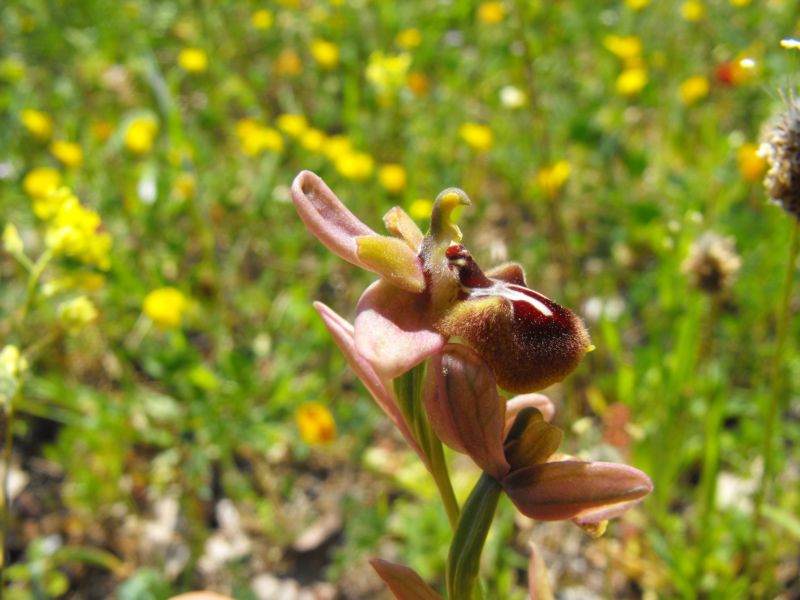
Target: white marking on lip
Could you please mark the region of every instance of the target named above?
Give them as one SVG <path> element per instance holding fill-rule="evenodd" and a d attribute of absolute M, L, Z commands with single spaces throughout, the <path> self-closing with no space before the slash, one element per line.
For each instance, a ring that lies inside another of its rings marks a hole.
<path fill-rule="evenodd" d="M 512 302 L 526 302 L 545 317 L 552 317 L 553 313 L 545 304 L 537 299 L 517 290 L 510 286 L 502 284 L 497 284 L 486 288 L 468 288 L 466 289 L 471 297 L 500 296 Z"/>

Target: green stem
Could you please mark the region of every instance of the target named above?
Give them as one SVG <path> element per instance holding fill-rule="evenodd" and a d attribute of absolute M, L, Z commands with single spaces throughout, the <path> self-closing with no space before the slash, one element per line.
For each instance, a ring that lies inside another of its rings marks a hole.
<path fill-rule="evenodd" d="M 10 478 L 10 467 L 12 447 L 12 436 L 13 408 L 18 398 L 19 392 L 16 392 L 8 401 L 2 409 L 2 424 L 0 428 L 0 435 L 2 435 L 2 476 L 0 476 L 0 538 L 0 593 L 1 597 L 6 581 L 6 571 L 8 564 L 11 517 Z"/>
<path fill-rule="evenodd" d="M 783 360 L 790 318 L 790 305 L 796 261 L 800 244 L 800 219 L 794 219 L 784 284 L 784 290 L 778 324 L 777 337 L 774 356 L 770 366 L 770 392 L 768 400 L 766 420 L 763 430 L 762 449 L 763 469 L 760 482 L 754 498 L 753 519 L 753 538 L 745 561 L 749 564 L 756 541 L 757 532 L 764 527 L 763 506 L 771 486 L 775 466 L 773 446 L 776 438 L 779 434 L 778 416 L 782 394 L 782 372 L 781 365 Z M 757 577 L 758 565 L 746 565 L 752 568 L 753 582 Z"/>
<path fill-rule="evenodd" d="M 37 286 L 45 269 L 54 255 L 50 249 L 42 253 L 33 266 L 30 271 L 26 287 L 26 293 L 18 322 L 18 328 L 22 328 L 29 312 L 35 296 Z"/>
<path fill-rule="evenodd" d="M 492 477 L 483 473 L 465 503 L 451 544 L 448 558 L 446 579 L 449 600 L 469 600 L 476 597 L 472 594 L 480 593 L 476 585 L 480 564 L 480 558 L 496 509 L 502 490 L 500 483 Z"/>
<path fill-rule="evenodd" d="M 459 507 L 452 487 L 444 454 L 442 444 L 431 429 L 424 410 L 422 399 L 422 390 L 427 364 L 423 363 L 400 376 L 394 380 L 395 393 L 403 416 L 427 460 L 427 466 L 433 477 L 446 511 L 451 527 L 455 530 L 459 516 Z"/>

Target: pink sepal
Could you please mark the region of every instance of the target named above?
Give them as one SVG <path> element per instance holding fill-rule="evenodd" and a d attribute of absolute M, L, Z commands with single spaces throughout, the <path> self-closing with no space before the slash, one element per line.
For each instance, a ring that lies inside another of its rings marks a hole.
<path fill-rule="evenodd" d="M 630 466 L 612 463 L 573 461 L 569 460 L 543 463 L 514 471 L 503 479 L 502 486 L 512 501 L 522 513 L 531 518 L 543 521 L 572 519 L 579 523 L 597 523 L 620 515 L 639 502 L 653 490 L 653 483 L 646 474 Z"/>
<path fill-rule="evenodd" d="M 375 370 L 385 379 L 392 379 L 406 372 L 440 350 L 445 342 L 445 338 L 431 328 L 432 319 L 427 295 L 407 292 L 380 280 L 368 287 L 362 295 L 357 306 L 355 324 L 355 344 L 357 352 L 372 364 Z"/>
<path fill-rule="evenodd" d="M 494 377 L 488 364 L 466 345 L 449 344 L 430 359 L 423 395 L 426 412 L 432 427 L 441 441 L 456 450 L 468 454 L 481 469 L 498 480 L 504 476 L 510 468 L 503 450 L 505 401 L 498 394 Z"/>
<path fill-rule="evenodd" d="M 404 420 L 392 391 L 390 382 L 380 377 L 373 367 L 371 363 L 357 352 L 354 337 L 354 329 L 351 324 L 326 305 L 320 302 L 315 302 L 314 307 L 318 312 L 334 340 L 344 355 L 348 363 L 368 390 L 376 402 L 392 421 L 412 448 L 427 465 L 427 460 Z"/>
<path fill-rule="evenodd" d="M 362 236 L 375 236 L 379 235 L 350 212 L 319 176 L 310 171 L 304 170 L 297 175 L 291 187 L 292 199 L 299 215 L 306 226 L 323 244 L 340 257 L 357 266 L 365 268 L 357 253 L 356 238 Z"/>

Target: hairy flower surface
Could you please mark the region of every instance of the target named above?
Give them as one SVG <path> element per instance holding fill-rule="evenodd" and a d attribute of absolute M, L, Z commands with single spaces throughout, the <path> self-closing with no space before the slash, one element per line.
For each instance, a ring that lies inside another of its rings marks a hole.
<path fill-rule="evenodd" d="M 765 136 L 759 152 L 766 160 L 769 167 L 764 183 L 769 197 L 796 218 L 800 220 L 800 109 L 795 98 L 791 96 L 788 100 L 788 107 Z"/>

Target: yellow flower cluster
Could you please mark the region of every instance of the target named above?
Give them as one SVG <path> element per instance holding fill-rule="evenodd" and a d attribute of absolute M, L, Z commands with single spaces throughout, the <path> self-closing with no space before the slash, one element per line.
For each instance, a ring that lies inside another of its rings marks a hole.
<path fill-rule="evenodd" d="M 355 180 L 365 180 L 373 174 L 375 167 L 374 160 L 369 154 L 356 150 L 352 145 L 350 139 L 343 135 L 327 136 L 325 132 L 310 126 L 304 115 L 287 113 L 277 117 L 275 123 L 277 128 L 296 141 L 307 151 L 322 155 L 332 162 L 337 171 L 345 177 Z M 400 189 L 400 185 L 405 186 L 405 178 L 401 183 L 396 170 L 390 170 L 388 178 L 392 180 L 387 189 L 395 194 Z"/>
<path fill-rule="evenodd" d="M 705 76 L 699 75 L 688 78 L 679 85 L 679 95 L 681 102 L 685 105 L 691 105 L 704 98 L 709 94 L 709 84 L 708 80 Z"/>
<path fill-rule="evenodd" d="M 73 299 L 60 303 L 57 310 L 59 322 L 66 332 L 72 334 L 76 333 L 90 323 L 97 319 L 98 312 L 94 304 L 85 296 L 80 296 Z"/>
<path fill-rule="evenodd" d="M 272 12 L 265 9 L 260 9 L 251 14 L 251 23 L 256 29 L 265 30 L 271 28 L 274 20 Z"/>
<path fill-rule="evenodd" d="M 642 47 L 641 40 L 635 36 L 627 36 L 607 35 L 603 41 L 603 46 L 623 62 L 623 70 L 619 75 L 615 83 L 616 92 L 626 97 L 637 96 L 648 82 L 648 77 L 642 56 Z"/>
<path fill-rule="evenodd" d="M 154 119 L 147 117 L 139 117 L 130 121 L 125 131 L 124 138 L 124 143 L 127 149 L 135 154 L 143 155 L 149 153 L 152 149 L 158 129 L 158 125 Z"/>
<path fill-rule="evenodd" d="M 20 119 L 23 125 L 28 131 L 32 135 L 42 140 L 47 140 L 51 137 L 53 129 L 53 119 L 46 113 L 32 109 L 24 109 L 20 115 Z"/>
<path fill-rule="evenodd" d="M 178 65 L 184 70 L 190 73 L 201 73 L 206 71 L 208 66 L 208 57 L 204 50 L 192 47 L 183 49 L 178 56 Z"/>
<path fill-rule="evenodd" d="M 23 181 L 23 188 L 33 201 L 33 210 L 36 216 L 46 222 L 45 242 L 55 255 L 71 257 L 87 265 L 93 266 L 106 271 L 110 266 L 109 252 L 111 247 L 111 236 L 103 231 L 99 214 L 83 206 L 74 194 L 67 187 L 60 187 L 60 176 L 57 171 L 44 167 L 30 171 Z"/>
<path fill-rule="evenodd" d="M 381 166 L 378 172 L 378 181 L 387 191 L 394 194 L 398 194 L 404 190 L 406 186 L 407 180 L 406 172 L 403 166 L 399 164 L 386 164 Z"/>
<path fill-rule="evenodd" d="M 680 5 L 680 12 L 683 19 L 689 22 L 698 22 L 704 18 L 705 14 L 705 8 L 702 3 L 696 0 L 687 0 Z"/>
<path fill-rule="evenodd" d="M 22 181 L 23 189 L 28 196 L 34 199 L 45 197 L 61 185 L 61 175 L 57 170 L 50 167 L 37 167 L 28 172 Z"/>
<path fill-rule="evenodd" d="M 161 329 L 173 329 L 179 327 L 188 306 L 188 301 L 181 291 L 173 287 L 161 287 L 153 290 L 146 295 L 143 302 L 143 312 L 155 325 Z"/>
<path fill-rule="evenodd" d="M 376 51 L 370 54 L 365 74 L 367 80 L 381 96 L 391 96 L 395 94 L 405 85 L 411 63 L 411 55 L 407 53 L 402 53 L 394 55 L 389 55 Z"/>
<path fill-rule="evenodd" d="M 5 345 L 0 352 L 0 407 L 3 407 L 12 401 L 21 384 L 22 377 L 28 366 L 28 362 L 17 346 L 13 345 Z"/>
<path fill-rule="evenodd" d="M 408 28 L 400 31 L 396 37 L 396 43 L 400 46 L 407 49 L 412 49 L 418 47 L 422 41 L 422 35 L 419 29 L 413 28 Z"/>
<path fill-rule="evenodd" d="M 110 234 L 102 230 L 101 219 L 96 212 L 83 206 L 77 198 L 68 188 L 62 187 L 41 198 L 34 198 L 34 211 L 38 217 L 46 221 L 47 225 L 45 236 L 45 242 L 55 255 L 73 258 L 87 265 L 96 267 L 101 270 L 108 270 L 110 266 L 109 252 L 112 244 Z"/>
<path fill-rule="evenodd" d="M 565 160 L 561 160 L 549 166 L 540 169 L 536 177 L 536 182 L 548 199 L 555 199 L 563 188 L 571 172 L 571 166 L 569 162 Z"/>
<path fill-rule="evenodd" d="M 477 123 L 468 122 L 462 124 L 459 129 L 459 135 L 472 149 L 479 153 L 483 153 L 489 150 L 493 146 L 494 138 L 492 131 L 488 126 Z"/>
<path fill-rule="evenodd" d="M 752 143 L 745 143 L 737 150 L 737 161 L 739 173 L 746 182 L 755 182 L 759 181 L 763 178 L 767 168 L 766 160 L 759 154 L 759 146 Z"/>
<path fill-rule="evenodd" d="M 261 124 L 253 119 L 245 118 L 239 121 L 236 126 L 236 134 L 239 140 L 240 146 L 242 151 L 249 156 L 256 156 L 266 152 L 280 153 L 283 149 L 284 145 L 283 137 L 274 129 Z"/>
<path fill-rule="evenodd" d="M 490 1 L 481 3 L 478 8 L 478 17 L 481 22 L 490 25 L 498 24 L 505 18 L 505 8 L 502 2 L 494 1 Z"/>
<path fill-rule="evenodd" d="M 296 411 L 295 415 L 298 428 L 301 437 L 304 442 L 310 445 L 321 445 L 328 444 L 335 440 L 336 434 L 336 425 L 333 417 L 329 410 L 322 404 L 317 402 L 308 402 L 301 405 Z"/>
<path fill-rule="evenodd" d="M 82 148 L 78 143 L 61 140 L 54 140 L 50 146 L 50 153 L 61 163 L 67 167 L 79 167 L 83 162 L 84 157 Z"/>
<path fill-rule="evenodd" d="M 311 41 L 310 49 L 312 54 L 317 63 L 324 69 L 333 69 L 339 64 L 339 48 L 334 43 L 318 38 Z"/>

